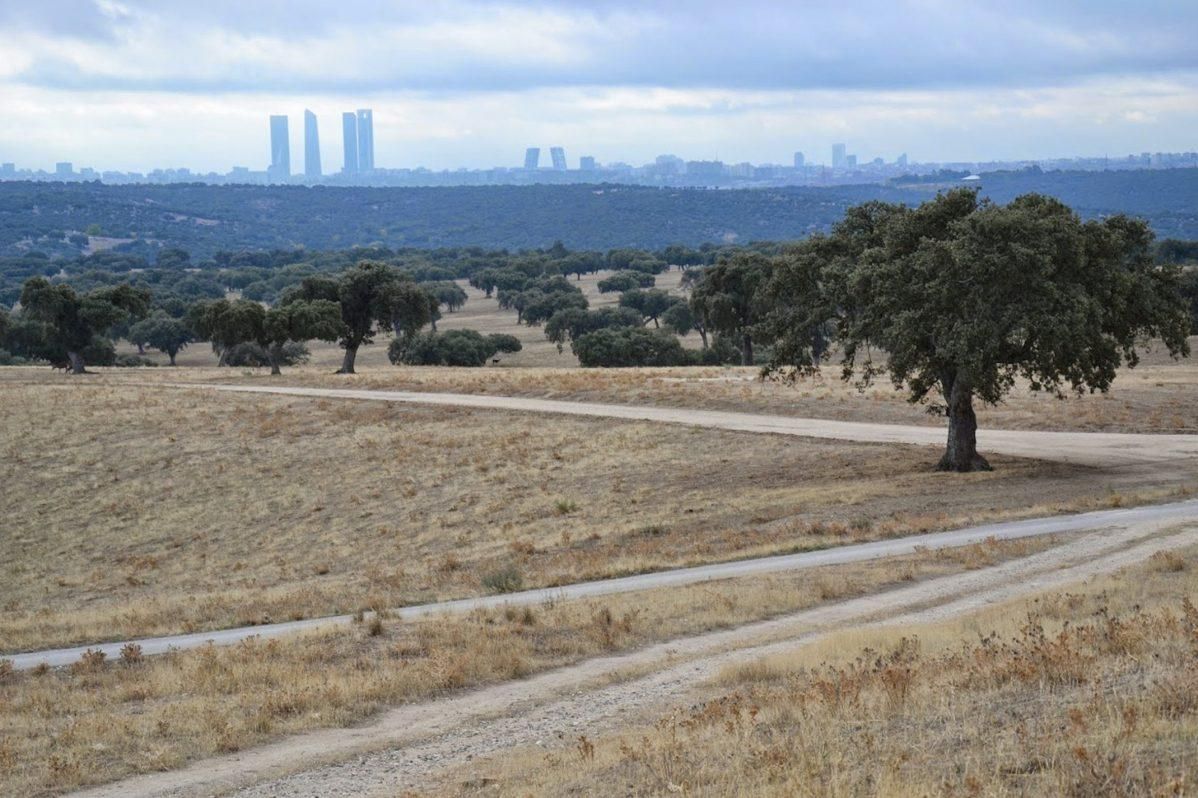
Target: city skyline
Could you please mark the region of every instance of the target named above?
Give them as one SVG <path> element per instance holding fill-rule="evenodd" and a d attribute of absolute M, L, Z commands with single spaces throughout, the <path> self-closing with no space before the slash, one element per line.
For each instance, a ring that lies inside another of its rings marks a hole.
<path fill-rule="evenodd" d="M 692 159 L 789 163 L 794 151 L 824 152 L 828 143 L 849 139 L 854 152 L 927 161 L 1011 160 L 1193 150 L 1198 120 L 1198 54 L 1186 33 L 1198 26 L 1198 8 L 1155 0 L 1133 5 L 1099 0 L 1087 4 L 1014 2 L 1001 10 L 980 4 L 907 1 L 785 4 L 751 0 L 742 8 L 699 2 L 689 11 L 675 4 L 544 2 L 454 2 L 433 9 L 402 2 L 385 6 L 350 0 L 333 7 L 312 1 L 250 8 L 221 0 L 201 6 L 160 0 L 59 0 L 46 4 L 4 4 L 0 11 L 6 46 L 0 61 L 0 92 L 6 107 L 0 122 L 0 160 L 48 169 L 64 158 L 110 170 L 143 171 L 169 164 L 205 172 L 261 163 L 262 139 L 245 135 L 266 108 L 306 108 L 329 120 L 348 107 L 373 107 L 375 165 L 484 168 L 509 161 L 531 141 L 558 142 L 606 161 L 647 162 L 664 143 Z M 326 174 L 342 159 L 341 144 L 326 134 L 319 149 Z M 610 42 L 619 40 L 622 57 L 611 58 Z M 186 159 L 175 147 L 188 140 Z M 182 49 L 194 58 L 171 57 Z"/>

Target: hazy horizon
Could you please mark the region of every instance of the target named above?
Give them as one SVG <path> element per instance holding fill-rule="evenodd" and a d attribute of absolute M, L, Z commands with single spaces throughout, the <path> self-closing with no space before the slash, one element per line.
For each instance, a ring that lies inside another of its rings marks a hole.
<path fill-rule="evenodd" d="M 1198 51 L 1189 39 L 1198 25 L 1198 7 L 1165 2 L 1012 2 L 1001 10 L 949 2 L 740 4 L 662 2 L 646 7 L 628 2 L 448 2 L 431 9 L 415 3 L 319 2 L 185 3 L 138 0 L 46 0 L 36 5 L 0 0 L 4 47 L 0 55 L 0 160 L 48 170 L 60 159 L 95 168 L 138 171 L 177 166 L 221 173 L 236 164 L 262 170 L 269 160 L 269 114 L 290 116 L 293 170 L 302 169 L 302 111 L 318 114 L 325 173 L 341 168 L 340 112 L 366 106 L 374 109 L 377 164 L 382 167 L 472 168 L 519 164 L 525 146 L 565 146 L 572 169 L 581 155 L 640 163 L 666 151 L 690 159 L 788 163 L 798 149 L 813 163 L 828 163 L 833 141 L 866 159 L 907 154 L 914 161 L 1010 160 L 1194 150 L 1198 114 Z"/>

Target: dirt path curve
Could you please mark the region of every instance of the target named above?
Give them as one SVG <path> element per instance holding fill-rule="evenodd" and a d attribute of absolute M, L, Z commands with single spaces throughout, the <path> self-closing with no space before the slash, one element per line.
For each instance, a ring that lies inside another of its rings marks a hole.
<path fill-rule="evenodd" d="M 526 679 L 487 687 L 451 698 L 392 709 L 366 727 L 310 732 L 241 753 L 198 762 L 178 772 L 149 774 L 78 794 L 87 798 L 176 797 L 237 793 L 242 798 L 367 795 L 378 792 L 388 795 L 430 783 L 447 769 L 513 746 L 574 740 L 580 732 L 591 734 L 677 701 L 726 666 L 755 657 L 787 652 L 840 628 L 877 624 L 907 624 L 943 620 L 994 603 L 1062 586 L 1139 562 L 1156 552 L 1198 542 L 1198 523 L 1162 531 L 1165 525 L 1148 523 L 1090 534 L 1050 550 L 982 570 L 958 574 L 736 628 L 654 645 L 628 654 L 593 659 Z M 612 672 L 647 674 L 611 683 Z"/>
<path fill-rule="evenodd" d="M 204 389 L 231 392 L 394 402 L 647 421 L 759 433 L 776 434 L 860 442 L 897 443 L 944 447 L 946 434 L 943 428 L 799 418 L 774 415 L 664 407 L 626 405 L 485 395 L 272 386 L 246 386 L 203 383 L 193 384 L 168 383 L 156 387 Z M 1198 457 L 1198 435 L 980 430 L 977 435 L 980 451 L 1099 467 L 1145 464 Z"/>
<path fill-rule="evenodd" d="M 923 534 L 787 555 L 779 555 L 654 572 L 555 587 L 408 606 L 396 610 L 403 619 L 511 605 L 536 605 L 549 600 L 582 598 L 692 584 L 706 581 L 792 571 L 906 555 L 922 548 L 934 549 L 966 546 L 991 538 L 1002 540 L 1093 530 L 1110 526 L 1173 521 L 1178 522 L 1198 518 L 1198 498 L 1172 503 L 988 524 L 949 531 Z M 76 663 L 87 649 L 103 651 L 110 660 L 118 657 L 125 642 L 135 642 L 147 656 L 209 645 L 234 645 L 249 638 L 270 639 L 331 626 L 348 625 L 355 621 L 351 614 L 260 625 L 5 655 L 17 670 L 29 670 L 43 663 L 56 668 Z"/>

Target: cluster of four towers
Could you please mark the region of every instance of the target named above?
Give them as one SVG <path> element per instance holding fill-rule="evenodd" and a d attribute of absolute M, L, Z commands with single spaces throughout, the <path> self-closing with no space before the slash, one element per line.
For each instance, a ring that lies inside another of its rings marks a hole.
<path fill-rule="evenodd" d="M 343 173 L 352 174 L 371 172 L 374 168 L 373 114 L 371 109 L 360 109 L 355 112 L 342 113 L 344 160 Z M 268 173 L 272 179 L 285 179 L 291 176 L 289 125 L 287 115 L 271 115 L 270 120 L 271 142 L 271 163 Z M 317 116 L 309 110 L 304 110 L 304 176 L 310 178 L 318 178 L 323 175 L 320 152 Z"/>

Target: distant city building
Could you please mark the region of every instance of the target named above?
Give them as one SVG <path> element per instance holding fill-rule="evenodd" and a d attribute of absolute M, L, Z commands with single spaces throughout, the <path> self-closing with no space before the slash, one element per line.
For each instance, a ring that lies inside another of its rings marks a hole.
<path fill-rule="evenodd" d="M 371 172 L 375 167 L 373 125 L 372 109 L 358 109 L 357 114 L 358 154 L 359 172 Z"/>
<path fill-rule="evenodd" d="M 344 153 L 343 174 L 354 174 L 358 172 L 358 141 L 357 116 L 352 112 L 344 112 L 342 116 L 343 120 L 343 149 Z"/>
<path fill-rule="evenodd" d="M 271 178 L 276 180 L 289 178 L 291 173 L 288 117 L 284 115 L 271 115 L 270 120 L 271 146 L 271 163 L 268 171 Z"/>
<path fill-rule="evenodd" d="M 702 180 L 719 180 L 724 177 L 724 164 L 720 161 L 687 161 L 685 165 L 686 169 L 686 175 L 689 177 Z"/>
<path fill-rule="evenodd" d="M 794 168 L 799 169 L 803 168 L 805 165 L 805 157 L 803 152 L 799 151 L 794 153 L 793 164 Z"/>
<path fill-rule="evenodd" d="M 846 163 L 846 145 L 842 143 L 833 144 L 832 151 L 832 168 L 837 169 L 845 168 Z"/>
<path fill-rule="evenodd" d="M 305 176 L 309 178 L 318 178 L 322 176 L 322 172 L 317 117 L 311 110 L 304 109 L 305 160 L 304 164 Z"/>
<path fill-rule="evenodd" d="M 596 160 L 593 156 L 582 156 L 580 159 L 580 170 L 585 171 L 595 171 L 597 167 Z"/>
<path fill-rule="evenodd" d="M 554 170 L 563 171 L 567 170 L 567 165 L 565 151 L 563 147 L 551 147 L 550 152 L 552 164 Z"/>
<path fill-rule="evenodd" d="M 906 153 L 902 153 L 896 160 L 895 165 L 899 167 L 906 167 L 908 164 L 908 157 Z"/>
<path fill-rule="evenodd" d="M 540 151 L 540 147 L 531 147 L 526 149 L 524 164 L 524 169 L 529 170 L 534 170 L 539 167 Z"/>
<path fill-rule="evenodd" d="M 73 164 L 70 162 L 58 162 L 55 166 L 55 174 L 64 177 L 73 175 Z"/>
<path fill-rule="evenodd" d="M 11 176 L 15 176 L 16 172 L 15 164 L 11 162 L 6 162 L 0 165 L 0 176 L 8 177 Z"/>
<path fill-rule="evenodd" d="M 849 154 L 844 156 L 844 166 L 851 169 L 856 168 L 857 164 L 857 156 L 854 154 Z"/>
<path fill-rule="evenodd" d="M 753 164 L 749 162 L 742 162 L 734 165 L 729 168 L 729 174 L 733 177 L 744 179 L 755 177 L 755 169 Z"/>

